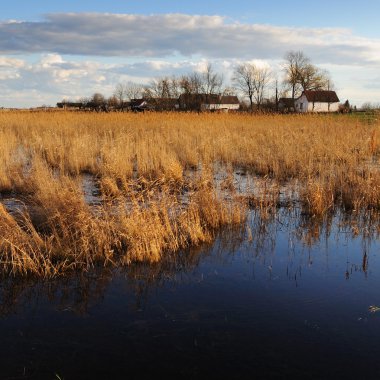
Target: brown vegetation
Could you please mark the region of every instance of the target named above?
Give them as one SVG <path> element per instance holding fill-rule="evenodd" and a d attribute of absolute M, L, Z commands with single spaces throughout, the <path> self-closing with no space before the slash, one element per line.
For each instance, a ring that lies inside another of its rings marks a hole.
<path fill-rule="evenodd" d="M 0 112 L 0 194 L 10 194 L 22 202 L 22 207 L 13 209 L 0 204 L 0 257 L 2 269 L 9 273 L 48 276 L 60 274 L 70 269 L 85 269 L 98 265 L 119 265 L 137 261 L 157 262 L 166 253 L 211 240 L 215 231 L 224 225 L 244 225 L 248 206 L 259 210 L 263 217 L 290 199 L 281 189 L 291 183 L 304 214 L 321 219 L 338 208 L 351 213 L 380 212 L 380 177 L 379 166 L 380 148 L 377 142 L 380 124 L 363 125 L 349 116 L 306 115 L 266 116 L 199 114 L 131 114 L 127 113 L 99 114 L 60 112 L 54 113 Z M 90 204 L 83 190 L 83 175 L 91 175 L 100 193 L 98 204 Z M 233 170 L 243 170 L 253 178 L 253 188 L 242 186 L 233 179 Z M 227 174 L 225 178 L 219 174 L 224 170 Z"/>

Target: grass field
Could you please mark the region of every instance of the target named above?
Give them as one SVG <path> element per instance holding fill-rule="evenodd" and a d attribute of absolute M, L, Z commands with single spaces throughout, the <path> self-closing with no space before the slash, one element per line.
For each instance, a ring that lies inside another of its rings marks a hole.
<path fill-rule="evenodd" d="M 1 112 L 0 117 L 0 192 L 4 200 L 0 205 L 0 244 L 1 268 L 4 273 L 44 276 L 58 275 L 70 270 L 84 270 L 97 265 L 124 265 L 134 261 L 158 261 L 166 253 L 211 240 L 221 226 L 228 225 L 243 228 L 249 206 L 264 211 L 280 205 L 281 187 L 296 186 L 297 201 L 305 214 L 312 218 L 322 218 L 338 209 L 351 215 L 370 214 L 373 221 L 379 224 L 380 198 L 380 123 L 374 118 L 371 123 L 345 115 L 287 115 L 255 116 L 244 114 L 111 113 L 37 112 Z M 84 192 L 83 178 L 90 178 L 100 201 L 92 205 Z M 233 174 L 242 171 L 253 180 L 254 190 L 241 188 Z M 7 207 L 4 198 L 17 200 L 17 207 Z"/>

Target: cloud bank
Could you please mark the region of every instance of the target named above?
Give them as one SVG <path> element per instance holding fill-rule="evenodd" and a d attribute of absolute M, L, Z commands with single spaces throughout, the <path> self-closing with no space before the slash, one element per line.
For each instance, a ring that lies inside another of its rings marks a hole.
<path fill-rule="evenodd" d="M 0 21 L 0 106 L 32 106 L 44 104 L 54 104 L 64 98 L 74 99 L 97 92 L 111 95 L 117 83 L 129 81 L 148 83 L 150 79 L 160 76 L 180 75 L 202 69 L 206 62 L 212 62 L 215 70 L 223 74 L 227 85 L 236 64 L 243 61 L 259 60 L 263 64 L 270 64 L 281 78 L 281 68 L 279 64 L 288 50 L 302 50 L 313 62 L 330 71 L 341 98 L 349 98 L 359 105 L 366 100 L 377 101 L 380 90 L 380 40 L 360 37 L 348 29 L 336 28 L 300 28 L 232 22 L 221 16 L 199 16 L 180 14 L 152 15 L 129 15 L 121 14 L 67 13 L 46 15 L 42 21 L 35 22 L 21 21 Z"/>
<path fill-rule="evenodd" d="M 200 56 L 210 59 L 236 58 L 247 59 L 254 57 L 262 59 L 280 59 L 287 50 L 302 50 L 317 63 L 365 65 L 380 64 L 380 40 L 364 38 L 354 35 L 349 29 L 331 28 L 304 28 L 282 27 L 259 24 L 230 23 L 222 16 L 199 16 L 180 14 L 153 15 L 101 14 L 85 13 L 47 14 L 44 20 L 39 22 L 15 21 L 0 22 L 0 54 L 55 53 L 66 55 L 152 57 L 165 57 L 176 56 L 189 57 Z"/>
<path fill-rule="evenodd" d="M 84 60 L 80 57 L 70 58 L 54 53 L 42 54 L 36 62 L 31 63 L 26 60 L 4 56 L 0 56 L 0 106 L 22 106 L 26 107 L 44 104 L 53 105 L 64 98 L 75 100 L 85 96 L 89 96 L 96 92 L 101 92 L 107 96 L 111 96 L 118 83 L 131 81 L 144 84 L 148 84 L 150 80 L 157 76 L 167 76 L 187 74 L 194 71 L 202 71 L 208 62 L 204 60 L 184 60 L 173 62 L 155 59 L 129 63 L 112 64 L 101 62 L 93 58 Z M 234 64 L 231 60 L 214 62 L 214 66 L 217 71 L 224 74 L 227 79 Z"/>
<path fill-rule="evenodd" d="M 28 107 L 44 104 L 53 105 L 65 98 L 75 100 L 85 96 L 89 96 L 96 92 L 100 92 L 107 96 L 111 95 L 118 83 L 131 81 L 146 84 L 154 77 L 177 75 L 178 76 L 195 71 L 201 72 L 207 64 L 207 60 L 183 60 L 172 62 L 156 59 L 127 63 L 110 64 L 94 59 L 69 58 L 55 53 L 41 54 L 38 60 L 32 63 L 18 58 L 0 56 L 0 106 L 12 107 L 17 106 Z M 331 72 L 340 97 L 344 100 L 348 98 L 359 106 L 366 101 L 377 101 L 380 90 L 380 82 L 377 67 L 364 70 L 359 66 L 327 65 L 322 67 Z M 227 86 L 234 67 L 242 61 L 234 59 L 212 60 L 214 69 L 223 75 Z M 255 64 L 269 65 L 279 74 L 281 69 L 279 61 L 262 61 L 254 60 Z"/>

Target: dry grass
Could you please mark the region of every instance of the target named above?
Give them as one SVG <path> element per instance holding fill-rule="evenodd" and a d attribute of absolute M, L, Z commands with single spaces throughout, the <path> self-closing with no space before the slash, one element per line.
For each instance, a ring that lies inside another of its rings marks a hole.
<path fill-rule="evenodd" d="M 45 113 L 8 113 L 0 113 L 1 158 L 3 162 L 1 181 L 7 182 L 4 170 L 11 170 L 15 158 L 19 161 L 20 151 L 25 157 L 38 156 L 63 174 L 76 175 L 84 172 L 121 179 L 132 178 L 134 173 L 148 179 L 157 179 L 163 175 L 169 179 L 182 180 L 183 169 L 220 162 L 247 167 L 258 174 L 267 175 L 286 180 L 292 177 L 302 178 L 315 177 L 332 169 L 343 168 L 358 169 L 358 165 L 379 156 L 380 150 L 376 139 L 380 125 L 364 126 L 346 116 L 267 116 L 195 114 L 137 114 Z"/>
<path fill-rule="evenodd" d="M 224 202 L 216 196 L 214 189 L 202 184 L 208 182 L 202 178 L 194 186 L 198 188 L 188 195 L 186 205 L 179 201 L 177 194 L 171 194 L 170 185 L 163 187 L 153 186 L 148 192 L 132 189 L 126 190 L 116 198 L 108 199 L 100 206 L 91 206 L 87 204 L 76 179 L 63 175 L 57 176 L 53 170 L 44 163 L 36 160 L 28 177 L 29 185 L 29 193 L 23 197 L 25 209 L 12 215 L 0 204 L 0 224 L 1 238 L 0 242 L 1 264 L 6 271 L 15 274 L 29 274 L 48 277 L 76 269 L 86 270 L 97 265 L 122 265 L 137 261 L 158 262 L 165 253 L 210 241 L 218 228 L 224 225 L 242 224 L 246 217 L 246 207 L 244 203 L 237 201 Z"/>
<path fill-rule="evenodd" d="M 291 179 L 299 184 L 299 199 L 306 214 L 321 218 L 338 208 L 350 212 L 380 211 L 379 124 L 365 125 L 348 116 L 289 116 L 269 116 L 197 114 L 134 114 L 124 113 L 102 114 L 60 112 L 54 113 L 0 112 L 0 193 L 12 193 L 24 201 L 25 207 L 18 213 L 10 213 L 2 205 L 0 211 L 0 249 L 2 266 L 7 272 L 51 276 L 73 269 L 84 269 L 98 265 L 116 265 L 139 261 L 157 262 L 167 253 L 211 240 L 216 230 L 225 225 L 238 225 L 245 221 L 248 203 L 266 217 L 280 204 L 280 187 Z M 263 179 L 256 181 L 256 193 L 237 194 L 232 173 L 237 167 Z M 101 205 L 91 206 L 86 202 L 81 185 L 81 177 L 84 173 L 92 175 L 98 184 L 102 199 Z M 221 166 L 229 173 L 222 183 L 217 183 L 214 177 Z"/>

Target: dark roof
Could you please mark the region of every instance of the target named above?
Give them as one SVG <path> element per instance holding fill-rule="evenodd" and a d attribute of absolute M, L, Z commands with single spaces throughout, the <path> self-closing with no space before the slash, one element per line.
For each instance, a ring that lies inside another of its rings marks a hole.
<path fill-rule="evenodd" d="M 279 101 L 279 105 L 283 105 L 286 108 L 290 108 L 294 107 L 294 102 L 293 98 L 280 98 Z"/>
<path fill-rule="evenodd" d="M 182 103 L 192 103 L 215 104 L 239 104 L 239 100 L 238 100 L 237 96 L 225 96 L 214 94 L 181 94 L 179 98 L 179 102 Z"/>
<path fill-rule="evenodd" d="M 237 96 L 234 96 L 231 95 L 227 96 L 221 96 L 220 99 L 220 104 L 240 104 L 240 103 Z"/>
<path fill-rule="evenodd" d="M 57 103 L 57 105 L 58 108 L 71 107 L 79 107 L 79 108 L 83 106 L 83 103 L 79 102 L 61 102 Z"/>
<path fill-rule="evenodd" d="M 176 98 L 151 98 L 147 101 L 150 103 L 155 104 L 161 104 L 170 105 L 174 107 L 178 102 L 178 99 Z"/>
<path fill-rule="evenodd" d="M 318 91 L 304 91 L 303 93 L 306 97 L 309 102 L 313 102 L 332 103 L 339 102 L 339 99 L 335 91 L 326 91 L 320 90 Z"/>
<path fill-rule="evenodd" d="M 131 99 L 130 105 L 132 106 L 130 107 L 142 107 L 144 106 L 144 102 L 146 102 L 146 99 Z"/>

